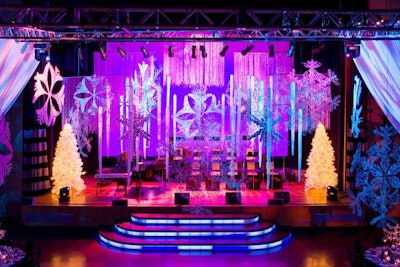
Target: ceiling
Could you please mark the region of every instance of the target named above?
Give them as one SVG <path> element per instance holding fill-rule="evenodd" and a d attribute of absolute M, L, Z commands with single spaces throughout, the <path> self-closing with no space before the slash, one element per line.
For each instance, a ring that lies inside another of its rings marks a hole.
<path fill-rule="evenodd" d="M 6 6 L 0 8 L 0 38 L 10 38 L 22 41 L 62 42 L 91 41 L 159 41 L 170 40 L 191 41 L 195 40 L 210 41 L 233 41 L 250 40 L 254 41 L 277 40 L 327 40 L 350 39 L 400 39 L 400 10 L 377 10 L 355 11 L 272 9 L 248 8 L 178 8 L 94 7 L 40 7 Z"/>

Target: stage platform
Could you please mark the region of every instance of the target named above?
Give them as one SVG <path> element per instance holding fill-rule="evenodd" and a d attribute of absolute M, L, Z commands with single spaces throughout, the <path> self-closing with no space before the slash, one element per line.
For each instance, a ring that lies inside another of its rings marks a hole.
<path fill-rule="evenodd" d="M 59 201 L 59 195 L 50 193 L 29 197 L 24 197 L 21 209 L 21 224 L 28 226 L 80 226 L 85 227 L 110 226 L 116 222 L 128 220 L 131 213 L 193 213 L 202 210 L 214 213 L 259 213 L 264 220 L 274 220 L 278 225 L 298 227 L 324 227 L 347 226 L 363 226 L 368 224 L 364 218 L 359 218 L 354 214 L 349 206 L 349 198 L 342 192 L 338 192 L 338 200 L 328 200 L 327 195 L 327 190 L 318 190 L 314 189 L 304 192 L 304 182 L 284 182 L 282 189 L 266 189 L 265 181 L 261 185 L 259 190 L 251 190 L 242 185 L 240 191 L 240 203 L 233 204 L 227 203 L 227 194 L 234 191 L 225 190 L 225 184 L 220 184 L 220 191 L 187 191 L 184 184 L 172 183 L 165 181 L 142 181 L 139 188 L 134 180 L 125 194 L 125 187 L 115 181 L 108 181 L 99 188 L 94 175 L 87 175 L 82 177 L 87 187 L 79 195 L 71 189 L 69 201 Z M 183 205 L 175 202 L 175 193 L 189 193 L 189 205 Z M 287 202 L 276 201 L 276 192 L 289 198 Z"/>

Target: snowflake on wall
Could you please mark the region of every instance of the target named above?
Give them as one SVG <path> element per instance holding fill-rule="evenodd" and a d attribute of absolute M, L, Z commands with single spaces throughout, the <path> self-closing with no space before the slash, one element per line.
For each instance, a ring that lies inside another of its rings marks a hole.
<path fill-rule="evenodd" d="M 11 162 L 13 155 L 13 148 L 10 139 L 11 139 L 8 122 L 6 120 L 4 116 L 1 116 L 0 119 L 0 185 L 2 185 L 4 181 L 4 179 L 10 172 L 12 168 Z"/>
<path fill-rule="evenodd" d="M 61 83 L 63 79 L 57 67 L 54 67 L 48 62 L 45 67 L 43 73 L 37 73 L 34 78 L 36 80 L 35 85 L 35 93 L 33 98 L 32 103 L 34 103 L 39 100 L 40 107 L 35 111 L 38 116 L 38 120 L 40 124 L 44 124 L 47 126 L 53 125 L 57 117 L 57 116 L 61 114 L 64 102 L 64 84 Z"/>
<path fill-rule="evenodd" d="M 381 228 L 386 226 L 388 222 L 393 224 L 396 220 L 388 216 L 387 213 L 400 202 L 400 145 L 391 140 L 398 132 L 391 126 L 385 125 L 373 131 L 379 140 L 367 150 L 365 157 L 361 151 L 361 143 L 359 143 L 351 165 L 350 171 L 355 172 L 356 186 L 362 189 L 356 195 L 349 189 L 348 193 L 352 199 L 350 205 L 355 213 L 360 217 L 362 214 L 362 204 L 366 205 L 379 214 L 370 221 L 371 225 L 376 225 Z"/>
<path fill-rule="evenodd" d="M 302 64 L 310 70 L 303 73 L 301 77 L 297 76 L 293 70 L 289 75 L 290 79 L 296 83 L 296 107 L 303 109 L 303 117 L 305 121 L 303 124 L 308 132 L 310 132 L 315 129 L 319 122 L 323 122 L 326 128 L 329 128 L 329 116 L 331 111 L 337 108 L 340 102 L 340 95 L 332 98 L 330 85 L 332 83 L 339 86 L 339 81 L 336 75 L 332 70 L 328 70 L 327 75 L 318 72 L 316 69 L 320 67 L 322 63 L 312 60 L 310 60 Z"/>
<path fill-rule="evenodd" d="M 206 93 L 206 89 L 204 89 L 200 86 L 196 86 L 193 91 L 184 97 L 183 108 L 176 113 L 176 120 L 179 125 L 179 129 L 183 132 L 186 138 L 191 138 L 197 136 L 218 136 L 220 131 L 220 124 L 216 121 L 215 117 L 217 114 L 221 114 L 221 109 L 218 107 L 215 95 L 210 93 Z"/>

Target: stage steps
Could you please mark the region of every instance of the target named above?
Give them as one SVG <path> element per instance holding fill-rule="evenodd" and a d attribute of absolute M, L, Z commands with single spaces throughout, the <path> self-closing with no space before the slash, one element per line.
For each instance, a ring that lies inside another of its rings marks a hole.
<path fill-rule="evenodd" d="M 99 233 L 99 242 L 108 247 L 124 250 L 141 251 L 169 251 L 173 252 L 188 251 L 208 251 L 212 252 L 223 251 L 249 252 L 256 251 L 269 251 L 273 249 L 279 249 L 290 243 L 292 236 L 288 228 L 277 227 L 273 221 L 263 221 L 258 214 L 177 214 L 133 213 L 131 217 L 130 221 L 123 221 L 115 224 L 113 229 L 109 230 L 101 230 Z"/>

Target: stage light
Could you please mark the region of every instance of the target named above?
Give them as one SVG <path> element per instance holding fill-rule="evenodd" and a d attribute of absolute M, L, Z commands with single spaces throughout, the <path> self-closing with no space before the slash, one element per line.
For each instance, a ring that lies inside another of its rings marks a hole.
<path fill-rule="evenodd" d="M 222 58 L 223 57 L 225 56 L 227 51 L 229 48 L 229 46 L 227 45 L 225 46 L 224 47 L 219 54 Z"/>
<path fill-rule="evenodd" d="M 327 189 L 327 199 L 330 200 L 338 200 L 338 189 L 336 187 L 332 186 L 328 186 Z"/>
<path fill-rule="evenodd" d="M 194 44 L 192 47 L 192 52 L 191 56 L 192 58 L 196 58 L 197 56 L 197 48 Z"/>
<path fill-rule="evenodd" d="M 356 57 L 360 56 L 360 41 L 358 40 L 352 40 L 350 41 L 345 41 L 345 45 L 344 50 L 346 59 L 347 58 L 358 58 Z"/>
<path fill-rule="evenodd" d="M 45 43 L 36 43 L 38 44 L 34 44 L 35 52 L 35 59 L 40 62 L 48 62 L 50 61 L 49 50 L 49 45 Z"/>
<path fill-rule="evenodd" d="M 140 49 L 142 53 L 144 58 L 148 58 L 149 56 L 149 54 L 145 47 L 141 47 Z"/>
<path fill-rule="evenodd" d="M 168 56 L 170 57 L 174 57 L 174 50 L 173 46 L 169 46 L 168 49 Z"/>
<path fill-rule="evenodd" d="M 269 46 L 269 57 L 274 57 L 274 46 L 275 45 L 271 44 Z"/>
<path fill-rule="evenodd" d="M 69 191 L 70 193 L 70 188 L 68 187 L 64 187 L 59 190 L 59 202 L 68 201 L 70 200 Z"/>
<path fill-rule="evenodd" d="M 120 47 L 118 47 L 117 50 L 120 55 L 122 58 L 126 58 L 127 54 L 126 51 L 125 51 Z"/>
<path fill-rule="evenodd" d="M 241 51 L 241 53 L 243 56 L 247 55 L 247 53 L 251 51 L 254 47 L 254 45 L 250 44 L 252 45 L 247 46 L 244 50 Z"/>
<path fill-rule="evenodd" d="M 205 47 L 206 46 L 202 45 L 200 47 L 201 54 L 203 58 L 206 58 L 207 57 L 207 53 L 205 49 Z"/>
<path fill-rule="evenodd" d="M 294 53 L 295 49 L 295 44 L 292 40 L 290 43 L 290 47 L 287 54 L 288 57 L 292 57 Z"/>
<path fill-rule="evenodd" d="M 99 49 L 102 60 L 106 60 L 107 58 L 106 52 L 106 48 L 105 44 L 100 44 L 99 47 Z"/>

